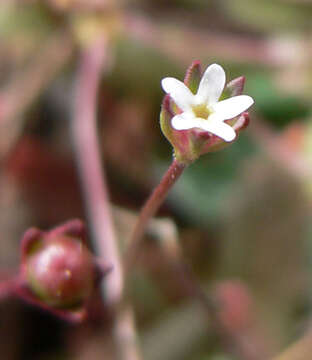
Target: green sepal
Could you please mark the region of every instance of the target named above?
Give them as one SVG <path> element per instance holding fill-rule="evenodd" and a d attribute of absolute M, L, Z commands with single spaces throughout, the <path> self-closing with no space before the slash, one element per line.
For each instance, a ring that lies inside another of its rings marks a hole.
<path fill-rule="evenodd" d="M 197 60 L 192 62 L 192 63 L 187 70 L 184 80 L 185 85 L 191 90 L 193 94 L 196 94 L 199 86 L 200 81 L 202 77 L 202 70 L 200 61 Z"/>
<path fill-rule="evenodd" d="M 242 95 L 244 88 L 245 82 L 245 78 L 243 75 L 232 80 L 226 85 L 224 90 L 221 96 L 220 100 L 223 100 L 232 97 Z"/>
<path fill-rule="evenodd" d="M 166 95 L 163 101 L 160 114 L 160 123 L 161 129 L 164 135 L 173 147 L 174 151 L 174 155 L 177 160 L 182 163 L 188 164 L 192 162 L 200 156 L 201 146 L 201 142 L 197 140 L 193 134 L 193 130 L 175 130 L 171 125 L 171 121 L 175 114 L 175 112 L 171 109 L 176 106 L 171 99 L 169 95 Z"/>

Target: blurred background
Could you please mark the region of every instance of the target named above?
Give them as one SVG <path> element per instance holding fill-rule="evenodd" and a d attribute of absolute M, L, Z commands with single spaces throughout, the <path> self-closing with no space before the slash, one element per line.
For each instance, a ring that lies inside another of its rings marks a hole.
<path fill-rule="evenodd" d="M 74 100 L 74 88 L 80 52 L 94 28 L 101 29 L 109 41 L 109 64 L 103 73 L 98 96 L 98 129 L 112 204 L 116 215 L 116 227 L 122 242 L 133 226 L 134 216 L 171 162 L 172 150 L 159 128 L 159 112 L 163 94 L 159 84 L 163 77 L 172 76 L 183 79 L 186 69 L 193 60 L 201 60 L 203 67 L 215 62 L 224 66 L 228 80 L 241 75 L 246 75 L 245 93 L 256 99 L 250 114 L 250 125 L 233 145 L 220 152 L 203 156 L 186 170 L 161 210 L 131 276 L 130 296 L 135 312 L 140 346 L 144 360 L 227 360 L 236 359 L 225 352 L 203 311 L 194 298 L 185 296 L 177 279 L 170 271 L 158 245 L 173 240 L 181 249 L 207 293 L 220 302 L 221 314 L 230 330 L 239 334 L 271 357 L 279 353 L 305 333 L 311 322 L 312 231 L 310 218 L 312 213 L 312 100 L 312 3 L 306 0 L 126 0 L 118 2 L 111 0 L 2 0 L 0 6 L 0 247 L 0 274 L 2 278 L 19 266 L 19 244 L 23 232 L 32 225 L 46 230 L 71 218 L 86 218 L 74 156 L 69 124 Z M 15 298 L 0 303 L 0 354 L 4 360 L 83 360 L 110 359 L 104 341 L 107 331 L 105 316 L 92 318 L 84 324 L 71 326 Z"/>

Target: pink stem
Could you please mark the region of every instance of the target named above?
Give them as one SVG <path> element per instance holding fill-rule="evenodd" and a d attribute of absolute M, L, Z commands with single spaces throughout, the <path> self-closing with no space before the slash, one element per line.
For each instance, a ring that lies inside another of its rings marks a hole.
<path fill-rule="evenodd" d="M 105 63 L 106 57 L 106 44 L 102 39 L 91 47 L 84 50 L 81 57 L 76 84 L 76 91 L 74 113 L 72 124 L 72 131 L 77 162 L 79 169 L 86 204 L 90 223 L 95 241 L 96 250 L 99 252 L 102 262 L 108 265 L 112 265 L 114 269 L 105 281 L 107 300 L 111 303 L 115 303 L 121 296 L 123 285 L 123 278 L 121 264 L 116 242 L 116 237 L 113 229 L 113 225 L 106 185 L 104 170 L 101 164 L 101 156 L 99 150 L 99 143 L 97 135 L 96 118 L 96 112 L 97 90 L 100 78 L 102 68 Z"/>
<path fill-rule="evenodd" d="M 138 251 L 141 244 L 145 229 L 148 224 L 149 220 L 153 217 L 161 205 L 164 201 L 169 191 L 179 178 L 183 172 L 187 165 L 178 161 L 174 159 L 158 186 L 154 190 L 146 202 L 141 211 L 130 239 L 129 247 L 125 255 L 125 267 L 126 271 L 132 266 L 136 257 Z"/>
<path fill-rule="evenodd" d="M 112 333 L 116 349 L 116 356 L 122 360 L 140 360 L 140 355 L 136 343 L 136 334 L 132 310 L 125 302 L 123 298 L 124 276 L 110 209 L 106 183 L 100 155 L 96 123 L 96 112 L 97 90 L 102 69 L 106 65 L 107 47 L 105 40 L 101 38 L 91 46 L 83 50 L 77 76 L 74 112 L 71 125 L 74 147 L 86 204 L 96 249 L 99 253 L 102 263 L 113 266 L 113 271 L 105 278 L 103 296 L 113 315 L 113 326 Z"/>

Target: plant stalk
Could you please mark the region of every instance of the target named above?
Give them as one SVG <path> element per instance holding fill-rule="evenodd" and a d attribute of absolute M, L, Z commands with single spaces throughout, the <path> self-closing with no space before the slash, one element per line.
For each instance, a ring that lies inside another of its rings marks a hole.
<path fill-rule="evenodd" d="M 125 255 L 124 267 L 126 273 L 132 267 L 134 263 L 143 238 L 144 232 L 151 218 L 155 215 L 157 211 L 164 201 L 170 190 L 180 177 L 187 166 L 186 164 L 182 163 L 175 159 L 172 162 L 172 163 L 158 185 L 154 190 L 144 205 L 141 210 L 130 239 L 128 248 Z"/>

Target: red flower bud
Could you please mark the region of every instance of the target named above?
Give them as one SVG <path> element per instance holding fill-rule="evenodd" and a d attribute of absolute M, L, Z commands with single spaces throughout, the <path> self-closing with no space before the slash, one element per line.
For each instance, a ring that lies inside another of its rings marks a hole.
<path fill-rule="evenodd" d="M 23 299 L 48 311 L 67 320 L 74 321 L 81 321 L 86 314 L 86 304 L 91 297 L 99 279 L 111 268 L 107 266 L 100 266 L 90 251 L 88 250 L 85 239 L 85 228 L 83 223 L 78 220 L 72 220 L 47 232 L 43 232 L 35 228 L 29 229 L 24 235 L 21 248 L 22 256 L 21 269 L 19 279 L 19 284 L 16 289 L 16 294 Z"/>
<path fill-rule="evenodd" d="M 57 236 L 55 237 L 49 237 L 36 243 L 31 247 L 26 260 L 25 267 L 27 283 L 34 293 L 50 306 L 63 307 L 74 305 L 88 298 L 92 292 L 95 278 L 93 257 L 86 247 L 80 240 L 67 236 Z"/>

